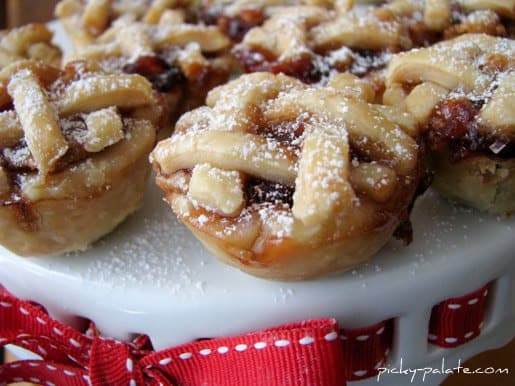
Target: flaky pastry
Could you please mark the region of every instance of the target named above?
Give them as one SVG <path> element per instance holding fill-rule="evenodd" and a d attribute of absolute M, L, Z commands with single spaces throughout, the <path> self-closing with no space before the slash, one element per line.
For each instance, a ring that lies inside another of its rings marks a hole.
<path fill-rule="evenodd" d="M 0 34 L 0 69 L 17 61 L 30 59 L 41 61 L 49 65 L 57 67 L 61 66 L 61 53 L 60 49 L 52 44 L 53 33 L 43 24 L 29 24 L 18 28 L 4 31 Z"/>
<path fill-rule="evenodd" d="M 428 48 L 401 54 L 394 58 L 388 68 L 386 80 L 387 88 L 384 97 L 385 103 L 404 107 L 419 123 L 432 154 L 432 163 L 435 173 L 434 185 L 442 194 L 477 208 L 493 213 L 510 214 L 515 208 L 515 40 L 490 36 L 483 34 L 467 34 L 441 43 Z"/>
<path fill-rule="evenodd" d="M 233 41 L 237 42 L 241 41 L 247 32 L 252 28 L 260 25 L 279 7 L 295 5 L 316 5 L 330 9 L 338 7 L 339 2 L 332 0 L 249 0 L 202 0 L 200 6 L 200 19 L 209 25 L 218 25 L 222 31 L 228 35 Z"/>
<path fill-rule="evenodd" d="M 133 21 L 139 21 L 149 24 L 172 22 L 186 18 L 190 13 L 189 8 L 195 3 L 190 0 L 62 0 L 56 6 L 55 13 L 64 26 L 76 48 L 87 46 L 108 29 L 120 18 L 127 18 Z"/>
<path fill-rule="evenodd" d="M 62 72 L 38 62 L 22 61 L 4 68 L 0 73 L 0 244 L 21 256 L 32 256 L 54 254 L 86 248 L 92 242 L 109 232 L 140 206 L 150 171 L 147 159 L 156 139 L 155 123 L 159 121 L 152 106 L 156 101 L 151 85 L 145 78 L 137 75 L 109 75 L 102 72 L 96 65 L 83 62 L 69 63 Z"/>
<path fill-rule="evenodd" d="M 74 59 L 84 59 L 96 61 L 106 71 L 113 74 L 128 73 L 135 73 L 146 77 L 165 100 L 169 110 L 170 121 L 174 121 L 181 113 L 198 106 L 203 103 L 207 93 L 210 89 L 227 81 L 233 69 L 233 60 L 229 52 L 230 41 L 217 27 L 188 24 L 183 20 L 178 20 L 174 23 L 159 23 L 155 25 L 133 21 L 129 18 L 119 18 L 112 26 L 96 39 L 94 43 L 82 48 L 78 48 L 73 56 Z"/>
<path fill-rule="evenodd" d="M 496 0 L 475 1 L 459 0 L 394 0 L 378 6 L 371 7 L 363 14 L 354 10 L 352 1 L 341 2 L 331 10 L 326 6 L 288 6 L 276 8 L 261 26 L 253 28 L 246 33 L 241 43 L 235 47 L 234 52 L 245 72 L 262 71 L 281 72 L 298 78 L 308 83 L 314 83 L 335 73 L 347 71 L 360 76 L 368 75 L 384 68 L 391 58 L 392 54 L 431 44 L 469 32 L 480 32 L 502 36 L 509 34 L 509 27 L 513 24 L 515 0 L 503 2 Z"/>
<path fill-rule="evenodd" d="M 157 174 L 157 183 L 166 193 L 166 198 L 173 210 L 213 254 L 225 262 L 254 275 L 271 279 L 296 280 L 344 270 L 368 259 L 388 241 L 400 223 L 406 220 L 419 180 L 419 148 L 416 141 L 407 133 L 414 130 L 409 116 L 392 108 L 370 104 L 366 101 L 375 99 L 374 90 L 351 75 L 345 74 L 335 79 L 326 88 L 312 88 L 293 78 L 281 74 L 253 73 L 210 91 L 206 105 L 181 116 L 171 138 L 161 141 L 150 156 Z"/>
<path fill-rule="evenodd" d="M 350 72 L 361 76 L 368 75 L 384 68 L 392 53 L 412 47 L 414 43 L 410 39 L 403 12 L 408 13 L 406 9 L 397 6 L 398 0 L 394 3 L 372 8 L 364 15 L 357 15 L 353 12 L 352 1 L 331 10 L 319 5 L 290 6 L 277 8 L 261 27 L 252 28 L 245 36 L 242 42 L 233 49 L 234 54 L 239 60 L 245 72 L 268 71 L 275 73 L 283 73 L 297 78 L 307 83 L 315 83 L 328 78 L 338 72 Z"/>

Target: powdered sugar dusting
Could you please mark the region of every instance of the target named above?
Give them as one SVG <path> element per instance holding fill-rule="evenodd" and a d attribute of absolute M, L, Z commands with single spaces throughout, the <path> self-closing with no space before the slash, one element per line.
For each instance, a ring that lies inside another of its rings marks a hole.
<path fill-rule="evenodd" d="M 193 238 L 185 227 L 181 225 L 166 205 L 160 198 L 160 194 L 155 187 L 151 187 L 147 193 L 147 207 L 146 214 L 136 213 L 123 224 L 118 231 L 95 244 L 94 248 L 97 252 L 94 259 L 88 260 L 89 252 L 83 253 L 78 252 L 67 255 L 64 261 L 69 261 L 71 266 L 79 261 L 85 264 L 80 276 L 80 280 L 92 282 L 107 288 L 131 288 L 149 283 L 156 289 L 162 289 L 173 295 L 189 297 L 202 295 L 209 287 L 204 274 L 212 259 Z M 194 256 L 190 255 L 192 250 L 198 251 Z"/>

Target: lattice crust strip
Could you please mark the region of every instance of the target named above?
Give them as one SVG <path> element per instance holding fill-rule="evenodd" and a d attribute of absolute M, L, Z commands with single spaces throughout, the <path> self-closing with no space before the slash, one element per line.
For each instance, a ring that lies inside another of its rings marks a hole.
<path fill-rule="evenodd" d="M 191 43 L 195 43 L 202 52 L 217 52 L 228 48 L 230 43 L 228 38 L 224 36 L 218 28 L 211 26 L 205 26 L 182 23 L 156 26 L 122 19 L 102 34 L 93 44 L 79 48 L 76 56 L 102 59 L 106 57 L 122 55 L 131 58 L 146 55 L 153 55 L 167 47 L 173 46 L 178 47 L 185 47 Z"/>
<path fill-rule="evenodd" d="M 329 10 L 323 6 L 309 5 L 295 5 L 273 9 L 262 25 L 251 29 L 244 36 L 241 44 L 237 45 L 234 51 L 246 71 L 252 72 L 257 69 L 287 72 L 303 79 L 316 82 L 331 69 L 341 72 L 343 68 L 358 72 L 367 72 L 371 69 L 379 68 L 389 60 L 391 53 L 405 51 L 415 47 L 427 46 L 443 38 L 447 39 L 467 33 L 483 33 L 496 36 L 509 36 L 511 23 L 515 16 L 515 1 L 489 0 L 474 1 L 462 0 L 430 0 L 426 1 L 406 0 L 394 0 L 378 6 L 369 8 L 365 14 L 349 11 L 353 2 L 345 2 L 347 6 L 337 6 L 335 10 Z M 366 56 L 362 56 L 363 50 L 370 51 Z M 449 73 L 444 79 L 449 78 Z"/>
<path fill-rule="evenodd" d="M 123 125 L 122 119 L 118 113 L 116 107 L 109 107 L 88 114 L 85 119 L 85 121 L 87 128 L 87 133 L 84 138 L 82 143 L 86 151 L 93 153 L 101 151 L 105 148 L 116 143 L 124 138 Z"/>
<path fill-rule="evenodd" d="M 464 9 L 470 11 L 478 9 L 491 9 L 506 17 L 515 18 L 515 0 L 457 0 L 457 3 L 461 5 Z"/>
<path fill-rule="evenodd" d="M 270 12 L 273 8 L 291 5 L 310 5 L 323 6 L 329 9 L 340 6 L 342 2 L 336 3 L 331 0 L 260 0 L 256 1 L 242 0 L 237 0 L 235 1 L 224 1 L 216 2 L 218 7 L 223 6 L 225 7 L 223 13 L 229 16 L 237 16 L 249 9 L 260 10 L 265 13 Z"/>
<path fill-rule="evenodd" d="M 15 111 L 10 110 L 8 111 L 0 112 L 0 149 L 15 146 L 23 137 L 24 132 L 20 122 Z"/>
<path fill-rule="evenodd" d="M 131 75 L 100 75 L 92 77 L 86 78 L 78 82 L 73 82 L 66 90 L 62 100 L 58 105 L 60 113 L 66 115 L 83 112 L 90 112 L 106 108 L 113 105 L 122 108 L 135 108 L 147 105 L 154 100 L 151 84 L 143 77 Z"/>
<path fill-rule="evenodd" d="M 296 7 L 286 7 L 274 13 L 272 17 L 266 21 L 261 28 L 254 28 L 247 33 L 244 39 L 244 44 L 260 47 L 266 52 L 270 53 L 283 60 L 305 54 L 311 44 L 311 39 L 309 33 L 311 27 L 329 19 L 330 14 L 324 7 L 310 6 L 298 6 Z"/>
<path fill-rule="evenodd" d="M 86 129 L 82 134 L 73 134 L 76 141 L 89 153 L 97 153 L 125 138 L 124 127 L 120 110 L 128 111 L 153 105 L 155 100 L 151 84 L 139 75 L 122 75 L 118 76 L 104 75 L 97 72 L 84 73 L 79 79 L 66 84 L 62 84 L 55 90 L 51 89 L 61 81 L 49 67 L 31 62 L 19 62 L 4 69 L 0 75 L 3 81 L 0 94 L 7 104 L 12 100 L 14 110 L 0 111 L 0 150 L 8 148 L 15 149 L 24 139 L 38 172 L 43 176 L 53 172 L 61 158 L 69 151 L 70 146 L 63 132 L 61 120 L 77 115 L 83 119 Z"/>
<path fill-rule="evenodd" d="M 308 88 L 301 83 L 285 76 L 257 73 L 242 77 L 211 92 L 207 99 L 208 108 L 201 108 L 184 115 L 177 124 L 176 133 L 169 139 L 159 143 L 151 157 L 160 175 L 169 179 L 170 186 L 210 211 L 229 217 L 239 216 L 244 206 L 244 181 L 248 178 L 255 178 L 295 188 L 291 212 L 301 229 L 315 229 L 328 221 L 336 212 L 343 213 L 355 207 L 358 192 L 378 203 L 385 203 L 394 191 L 399 177 L 413 174 L 417 164 L 418 147 L 414 139 L 403 131 L 400 124 L 386 118 L 378 109 L 357 97 L 350 97 L 332 87 L 321 89 Z M 291 122 L 303 118 L 303 133 L 298 137 L 289 139 L 292 143 L 285 143 L 264 135 L 264 128 L 282 122 Z M 351 163 L 350 146 L 366 155 L 372 161 Z M 174 186 L 174 176 L 184 170 L 192 170 L 191 177 Z M 205 188 L 209 184 L 214 190 L 208 193 Z M 301 147 L 297 150 L 292 145 L 294 141 Z"/>
<path fill-rule="evenodd" d="M 280 147 L 274 148 L 274 144 L 258 135 L 246 133 L 215 131 L 205 131 L 173 137 L 169 142 L 167 146 L 174 148 L 173 152 L 165 148 L 165 146 L 158 147 L 154 153 L 159 161 L 161 169 L 169 175 L 179 170 L 192 168 L 197 164 L 209 163 L 215 167 L 226 170 L 239 170 L 243 172 L 263 179 L 291 185 L 295 179 L 295 160 L 293 154 L 289 155 Z"/>
<path fill-rule="evenodd" d="M 346 123 L 345 127 L 350 136 L 349 140 L 354 146 L 362 148 L 364 152 L 377 159 L 390 162 L 399 173 L 407 173 L 412 170 L 417 161 L 417 146 L 411 137 L 404 132 L 398 124 L 389 120 L 367 104 L 357 99 L 343 97 L 324 90 L 314 89 L 303 92 L 293 92 L 288 95 L 282 95 L 270 104 L 265 114 L 267 118 L 276 120 L 283 115 L 285 111 L 309 112 L 317 115 L 326 116 L 332 120 Z M 378 146 L 366 146 L 367 140 Z"/>
<path fill-rule="evenodd" d="M 24 132 L 24 136 L 30 151 L 38 168 L 42 174 L 46 174 L 53 169 L 54 164 L 68 151 L 68 145 L 66 140 L 61 132 L 55 112 L 47 98 L 46 94 L 35 75 L 29 70 L 22 70 L 14 75 L 8 84 L 8 91 L 13 100 L 14 106 Z"/>
<path fill-rule="evenodd" d="M 197 164 L 193 169 L 189 185 L 189 195 L 192 199 L 202 203 L 205 206 L 222 215 L 230 217 L 239 215 L 243 207 L 245 201 L 243 191 L 243 182 L 242 173 L 235 171 L 229 171 L 212 166 L 208 163 Z"/>
<path fill-rule="evenodd" d="M 293 198 L 294 204 L 292 210 L 294 217 L 300 220 L 307 226 L 315 226 L 324 222 L 336 211 L 346 211 L 352 206 L 352 201 L 355 197 L 354 191 L 349 180 L 349 145 L 346 135 L 339 130 L 333 133 L 324 132 L 320 133 L 314 130 L 306 134 L 298 166 L 298 174 L 295 184 L 296 188 Z"/>
<path fill-rule="evenodd" d="M 0 69 L 19 60 L 28 59 L 39 60 L 56 67 L 60 66 L 61 56 L 60 50 L 52 44 L 53 33 L 43 24 L 30 24 L 10 30 L 0 39 Z"/>
<path fill-rule="evenodd" d="M 61 0 L 56 8 L 56 15 L 61 19 L 79 46 L 90 43 L 101 35 L 120 19 L 131 21 L 140 21 L 150 25 L 159 24 L 180 23 L 184 22 L 186 10 L 193 4 L 188 0 L 154 0 L 150 1 L 140 0 Z"/>
<path fill-rule="evenodd" d="M 81 19 L 81 23 L 88 32 L 95 36 L 99 35 L 102 31 L 106 29 L 108 25 L 110 16 L 110 0 L 88 0 L 85 5 L 83 14 Z"/>
<path fill-rule="evenodd" d="M 478 116 L 478 130 L 486 134 L 515 136 L 515 61 L 515 44 L 513 40 L 476 34 L 470 34 L 440 43 L 428 48 L 402 54 L 394 58 L 388 67 L 386 79 L 387 88 L 384 98 L 385 103 L 393 105 L 401 105 L 421 124 L 420 128 L 427 128 L 427 124 L 437 104 L 445 99 L 467 98 L 471 100 L 481 100 L 482 106 Z M 409 93 L 402 91 L 402 84 L 409 84 L 413 86 Z"/>
<path fill-rule="evenodd" d="M 515 136 L 515 70 L 505 76 L 499 86 L 492 94 L 488 103 L 480 112 L 480 116 L 485 125 L 480 128 L 484 130 L 485 127 L 496 127 L 500 132 L 509 133 Z"/>
<path fill-rule="evenodd" d="M 2 166 L 0 166 L 0 197 L 10 192 L 10 185 L 9 178 Z"/>

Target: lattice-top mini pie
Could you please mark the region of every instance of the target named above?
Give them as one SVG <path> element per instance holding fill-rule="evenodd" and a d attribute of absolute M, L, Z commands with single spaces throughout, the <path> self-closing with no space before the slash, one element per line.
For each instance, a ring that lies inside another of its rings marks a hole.
<path fill-rule="evenodd" d="M 386 48 L 395 52 L 402 51 L 410 48 L 428 45 L 469 32 L 484 33 L 497 36 L 508 34 L 510 25 L 515 17 L 515 0 L 504 1 L 494 0 L 429 0 L 425 1 L 415 0 L 392 0 L 378 7 L 372 8 L 363 16 L 359 16 L 351 12 L 341 12 L 332 20 L 316 28 L 313 32 L 313 39 L 318 45 L 327 46 L 340 46 L 344 45 L 354 49 L 365 49 L 375 51 Z"/>
<path fill-rule="evenodd" d="M 121 18 L 109 29 L 96 39 L 95 43 L 77 50 L 74 58 L 97 61 L 104 70 L 114 74 L 123 73 L 137 73 L 147 78 L 166 100 L 172 122 L 182 112 L 189 110 L 203 103 L 207 93 L 211 88 L 227 81 L 233 69 L 233 60 L 229 52 L 230 41 L 217 27 L 188 24 L 179 19 L 173 24 L 168 23 L 153 25 L 132 21 L 128 18 Z"/>
<path fill-rule="evenodd" d="M 207 24 L 215 24 L 234 41 L 241 41 L 247 32 L 252 28 L 261 25 L 274 11 L 278 7 L 294 5 L 318 5 L 331 9 L 338 6 L 338 2 L 331 0 L 260 0 L 256 1 L 248 0 L 224 0 L 220 1 L 212 0 L 202 0 L 200 7 L 200 19 Z"/>
<path fill-rule="evenodd" d="M 263 26 L 251 29 L 240 44 L 235 47 L 234 52 L 245 72 L 262 71 L 281 72 L 298 78 L 307 83 L 314 83 L 328 78 L 334 73 L 347 71 L 362 76 L 383 68 L 390 58 L 392 53 L 407 49 L 414 45 L 409 35 L 407 25 L 408 18 L 399 12 L 414 11 L 411 5 L 408 10 L 394 3 L 372 8 L 364 15 L 357 16 L 352 10 L 352 2 L 348 2 L 348 7 L 341 6 L 331 12 L 325 7 L 309 5 L 277 8 Z"/>
<path fill-rule="evenodd" d="M 418 144 L 408 133 L 414 131 L 412 119 L 394 109 L 367 103 L 375 98 L 374 89 L 350 74 L 341 75 L 323 89 L 310 88 L 294 78 L 266 73 L 256 73 L 243 76 L 210 92 L 206 105 L 181 116 L 172 137 L 159 143 L 150 157 L 157 173 L 157 182 L 164 191 L 173 210 L 210 250 L 222 260 L 252 274 L 266 278 L 295 280 L 342 270 L 366 260 L 384 245 L 398 226 L 405 221 L 419 181 Z"/>
<path fill-rule="evenodd" d="M 513 24 L 515 1 L 511 0 L 504 2 L 497 1 L 435 0 L 424 1 L 414 0 L 395 0 L 382 5 L 369 8 L 365 14 L 355 12 L 352 7 L 352 2 L 343 2 L 333 10 L 320 6 L 290 6 L 275 9 L 262 26 L 251 29 L 234 51 L 245 72 L 262 71 L 281 72 L 298 78 L 308 83 L 317 82 L 333 73 L 347 71 L 360 76 L 367 75 L 386 66 L 393 53 L 405 51 L 415 47 L 424 46 L 468 32 L 480 32 L 503 36 L 509 34 L 509 26 Z"/>
<path fill-rule="evenodd" d="M 147 157 L 155 143 L 156 129 L 154 125 L 160 118 L 154 115 L 155 109 L 151 108 L 156 102 L 151 85 L 145 78 L 137 75 L 106 75 L 95 65 L 82 62 L 69 63 L 63 72 L 36 62 L 22 61 L 7 67 L 0 72 L 0 244 L 20 255 L 45 255 L 86 248 L 89 244 L 110 231 L 140 206 L 149 173 Z"/>
<path fill-rule="evenodd" d="M 61 50 L 51 43 L 53 36 L 52 32 L 43 24 L 29 24 L 24 26 L 10 30 L 4 31 L 0 33 L 0 69 L 8 65 L 17 61 L 31 59 L 41 61 L 47 64 L 57 67 L 61 65 Z"/>
<path fill-rule="evenodd" d="M 157 24 L 161 22 L 173 21 L 186 18 L 190 14 L 189 7 L 193 2 L 189 0 L 61 0 L 56 8 L 56 14 L 62 22 L 76 47 L 82 47 L 91 43 L 99 36 L 112 26 L 114 22 L 121 17 L 128 18 L 134 21 L 141 21 L 148 24 Z"/>
<path fill-rule="evenodd" d="M 509 36 L 513 37 L 513 21 L 515 18 L 515 0 L 430 0 L 425 2 L 424 7 L 424 24 L 431 30 L 441 35 L 441 38 L 448 39 L 467 33 L 485 33 L 494 36 Z"/>
<path fill-rule="evenodd" d="M 379 24 L 375 28 L 383 33 L 383 36 L 367 35 L 374 40 L 386 40 L 388 35 L 394 37 L 394 42 L 400 47 L 428 45 L 442 39 L 447 39 L 466 33 L 484 33 L 496 36 L 503 36 L 509 34 L 515 14 L 515 0 L 391 0 L 372 10 L 363 18 L 358 18 L 350 13 L 342 14 L 328 30 L 329 34 L 339 35 L 338 26 L 343 27 L 342 36 L 347 30 L 344 26 L 347 21 L 352 21 L 350 30 L 357 28 L 353 24 L 358 20 L 367 24 L 375 22 Z M 385 22 L 390 23 L 391 31 L 384 30 Z M 405 42 L 395 39 L 397 37 L 402 37 Z M 362 23 L 361 28 L 365 27 Z"/>
<path fill-rule="evenodd" d="M 403 105 L 420 124 L 433 155 L 433 166 L 435 170 L 435 186 L 444 194 L 486 211 L 507 214 L 515 210 L 515 40 L 493 37 L 482 34 L 469 34 L 423 49 L 401 54 L 393 59 L 389 66 L 386 81 L 388 87 L 384 96 L 385 102 L 392 105 Z"/>

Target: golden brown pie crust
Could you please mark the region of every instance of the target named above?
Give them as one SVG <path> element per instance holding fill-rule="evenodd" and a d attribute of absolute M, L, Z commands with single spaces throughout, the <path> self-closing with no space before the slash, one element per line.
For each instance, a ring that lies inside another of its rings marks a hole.
<path fill-rule="evenodd" d="M 385 103 L 404 107 L 419 123 L 431 154 L 435 188 L 446 196 L 476 208 L 496 214 L 509 214 L 515 211 L 515 191 L 513 187 L 515 172 L 513 160 L 515 153 L 515 108 L 513 95 L 515 91 L 515 42 L 510 39 L 489 36 L 484 34 L 466 34 L 428 48 L 402 54 L 394 58 L 388 68 L 386 80 L 387 87 L 384 97 Z"/>
<path fill-rule="evenodd" d="M 367 95 L 346 87 L 358 78 L 336 80 L 327 88 L 310 88 L 290 76 L 255 73 L 243 76 L 210 92 L 205 106 L 184 115 L 179 121 L 172 137 L 159 143 L 151 156 L 157 174 L 157 183 L 166 193 L 167 200 L 176 214 L 214 254 L 224 261 L 254 275 L 272 279 L 299 280 L 346 269 L 368 259 L 388 241 L 397 227 L 405 220 L 419 182 L 419 148 L 415 140 L 407 134 L 410 124 L 396 119 L 395 109 L 370 104 L 362 98 Z"/>
<path fill-rule="evenodd" d="M 40 61 L 55 67 L 60 67 L 62 56 L 60 49 L 52 44 L 53 34 L 45 24 L 29 24 L 9 30 L 0 32 L 0 69 L 17 61 L 30 59 Z"/>
<path fill-rule="evenodd" d="M 4 102 L 0 114 L 3 125 L 0 131 L 0 244 L 22 256 L 38 256 L 85 249 L 93 242 L 109 232 L 141 205 L 150 170 L 147 158 L 156 141 L 156 124 L 160 119 L 152 107 L 156 102 L 151 86 L 145 78 L 135 75 L 116 77 L 107 75 L 94 65 L 83 62 L 70 63 L 63 72 L 35 62 L 18 62 L 0 71 L 0 100 Z"/>

